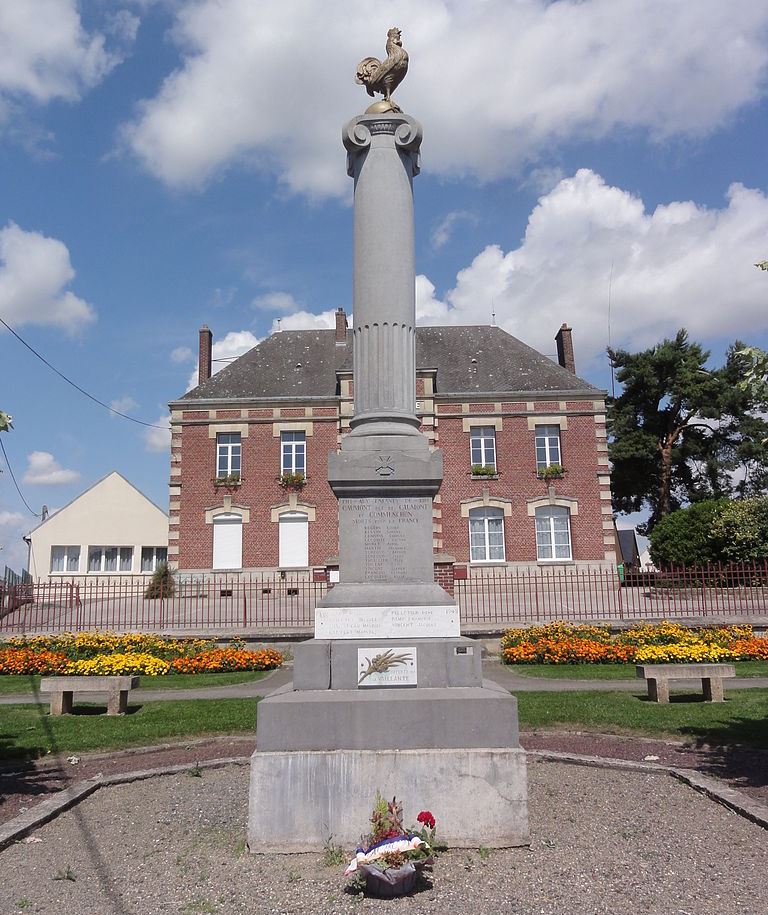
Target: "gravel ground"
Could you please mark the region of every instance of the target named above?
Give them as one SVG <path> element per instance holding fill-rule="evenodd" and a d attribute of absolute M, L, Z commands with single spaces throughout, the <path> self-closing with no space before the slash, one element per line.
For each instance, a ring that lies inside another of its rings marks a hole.
<path fill-rule="evenodd" d="M 341 866 L 325 867 L 322 855 L 250 856 L 244 848 L 249 768 L 233 766 L 194 777 L 188 774 L 159 777 L 129 785 L 103 789 L 35 833 L 40 842 L 15 844 L 1 853 L 0 914 L 72 912 L 81 915 L 150 915 L 212 913 L 271 915 L 370 912 L 543 915 L 617 915 L 628 912 L 650 915 L 752 915 L 768 910 L 768 844 L 765 831 L 664 774 L 625 773 L 537 761 L 529 765 L 532 847 L 484 852 L 459 850 L 443 854 L 435 865 L 434 883 L 401 900 L 384 901 L 346 893 Z"/>

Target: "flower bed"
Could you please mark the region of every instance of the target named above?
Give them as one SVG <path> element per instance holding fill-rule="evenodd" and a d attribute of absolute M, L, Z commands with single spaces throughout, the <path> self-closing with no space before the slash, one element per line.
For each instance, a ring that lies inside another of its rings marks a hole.
<path fill-rule="evenodd" d="M 148 676 L 162 676 L 169 673 L 189 674 L 231 671 L 265 671 L 281 666 L 284 656 L 273 648 L 245 649 L 241 643 L 217 648 L 212 641 L 200 639 L 173 639 L 151 634 L 130 633 L 122 634 L 95 631 L 86 633 L 67 633 L 55 637 L 12 638 L 0 644 L 0 674 L 30 674 L 117 675 L 138 674 Z"/>
<path fill-rule="evenodd" d="M 768 660 L 768 639 L 754 637 L 751 626 L 712 627 L 687 628 L 675 623 L 664 621 L 658 624 L 641 624 L 613 635 L 609 627 L 577 626 L 559 622 L 527 629 L 508 629 L 501 640 L 501 659 L 509 664 L 673 663 L 727 662 L 753 660 Z"/>

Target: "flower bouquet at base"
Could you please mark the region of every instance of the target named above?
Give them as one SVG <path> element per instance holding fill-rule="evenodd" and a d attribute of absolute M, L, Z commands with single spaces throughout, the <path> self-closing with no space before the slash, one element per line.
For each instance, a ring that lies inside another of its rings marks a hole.
<path fill-rule="evenodd" d="M 409 830 L 404 829 L 402 819 L 402 805 L 394 798 L 389 803 L 377 792 L 371 819 L 371 832 L 362 838 L 354 858 L 345 870 L 345 876 L 356 876 L 371 895 L 387 898 L 404 895 L 414 889 L 419 875 L 424 869 L 432 866 L 434 858 L 435 819 L 429 811 L 422 811 L 417 818 L 420 826 Z"/>

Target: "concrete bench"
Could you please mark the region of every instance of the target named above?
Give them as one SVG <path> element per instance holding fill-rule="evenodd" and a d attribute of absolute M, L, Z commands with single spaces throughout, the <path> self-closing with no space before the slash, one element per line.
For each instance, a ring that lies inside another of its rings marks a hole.
<path fill-rule="evenodd" d="M 648 695 L 650 700 L 661 703 L 669 703 L 669 680 L 701 679 L 704 701 L 719 702 L 724 701 L 723 688 L 723 677 L 735 677 L 735 667 L 731 664 L 707 663 L 692 664 L 636 665 L 636 677 L 648 680 Z"/>
<path fill-rule="evenodd" d="M 50 715 L 72 714 L 74 692 L 108 693 L 107 715 L 122 715 L 127 711 L 128 691 L 139 684 L 139 676 L 106 676 L 59 676 L 45 677 L 41 679 L 41 693 L 50 693 Z"/>

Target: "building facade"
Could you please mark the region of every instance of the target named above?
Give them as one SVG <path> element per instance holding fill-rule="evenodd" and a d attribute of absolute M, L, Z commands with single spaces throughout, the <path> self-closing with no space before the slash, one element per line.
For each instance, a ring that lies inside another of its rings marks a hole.
<path fill-rule="evenodd" d="M 168 516 L 118 472 L 113 471 L 35 527 L 25 539 L 29 546 L 29 572 L 35 580 L 40 581 L 79 577 L 106 579 L 123 579 L 139 576 L 151 576 L 159 564 L 167 560 Z"/>
<path fill-rule="evenodd" d="M 565 324 L 557 334 L 558 364 L 496 327 L 421 327 L 417 329 L 417 413 L 430 443 L 444 452 L 444 482 L 433 504 L 433 541 L 436 557 L 479 569 L 511 564 L 537 567 L 545 564 L 614 563 L 616 559 L 610 493 L 605 420 L 605 394 L 576 375 L 570 329 Z M 212 334 L 205 326 L 200 333 L 200 384 L 171 405 L 171 450 L 169 562 L 181 571 L 292 570 L 334 567 L 338 548 L 337 503 L 327 483 L 327 457 L 348 430 L 353 408 L 352 342 L 343 310 L 337 310 L 336 330 L 286 331 L 275 334 L 211 377 Z"/>

